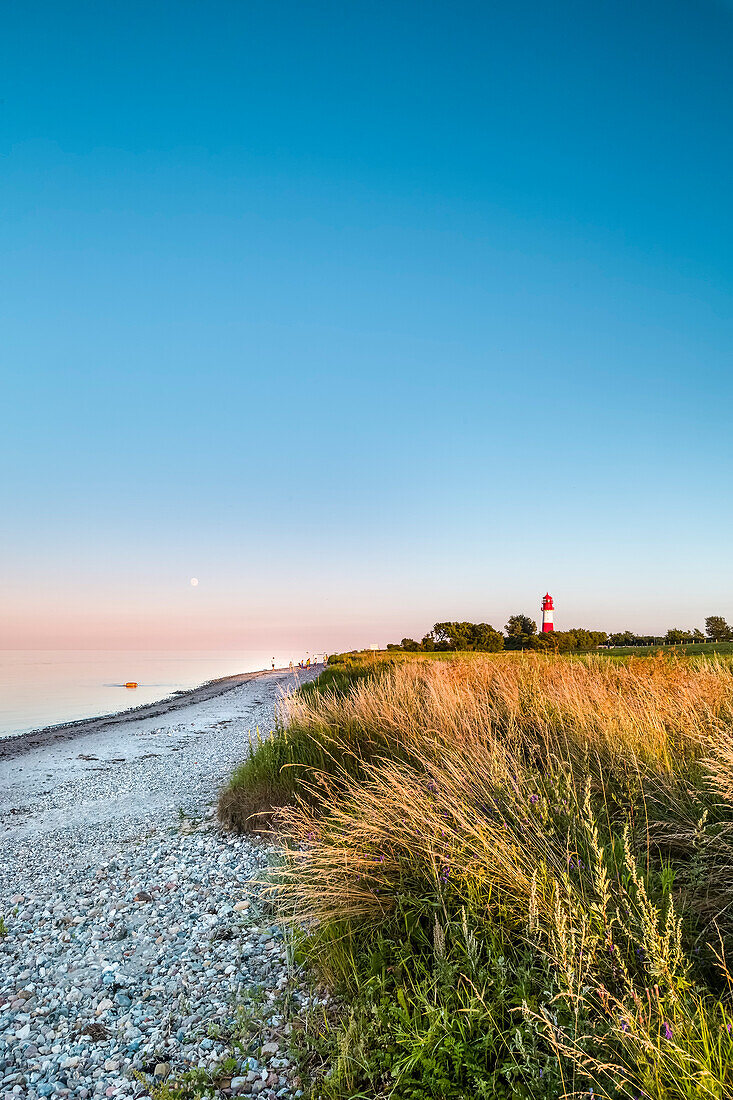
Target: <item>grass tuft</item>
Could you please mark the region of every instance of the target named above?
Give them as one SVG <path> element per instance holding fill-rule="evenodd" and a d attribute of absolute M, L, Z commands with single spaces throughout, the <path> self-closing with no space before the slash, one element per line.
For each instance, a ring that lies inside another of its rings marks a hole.
<path fill-rule="evenodd" d="M 690 660 L 675 654 L 620 660 L 504 654 L 490 657 L 345 666 L 346 680 L 323 682 L 283 699 L 279 729 L 261 742 L 231 784 L 251 806 L 263 803 L 281 838 L 283 857 L 274 888 L 281 915 L 297 929 L 300 953 L 337 992 L 344 1009 L 310 1040 L 331 1070 L 316 1080 L 312 1096 L 330 1100 L 352 1098 L 553 1100 L 574 1096 L 660 1100 L 721 1099 L 733 1095 L 733 988 L 726 961 L 733 945 L 733 665 L 722 656 Z"/>

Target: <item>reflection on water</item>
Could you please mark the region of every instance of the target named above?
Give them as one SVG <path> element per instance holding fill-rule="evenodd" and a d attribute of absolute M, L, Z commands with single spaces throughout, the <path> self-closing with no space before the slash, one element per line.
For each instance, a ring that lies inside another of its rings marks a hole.
<path fill-rule="evenodd" d="M 271 667 L 273 655 L 278 668 L 300 659 L 301 654 L 274 654 L 270 651 L 180 652 L 162 651 L 80 651 L 0 650 L 0 737 L 49 725 L 111 713 L 159 700 L 219 677 Z M 128 682 L 138 683 L 136 688 L 125 687 Z"/>

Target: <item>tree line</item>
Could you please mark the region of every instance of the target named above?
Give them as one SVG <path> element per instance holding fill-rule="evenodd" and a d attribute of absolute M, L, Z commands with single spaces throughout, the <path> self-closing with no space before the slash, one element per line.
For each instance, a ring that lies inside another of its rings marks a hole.
<path fill-rule="evenodd" d="M 704 635 L 699 629 L 689 630 L 670 628 L 663 637 L 639 635 L 629 631 L 613 633 L 576 627 L 564 631 L 538 632 L 537 623 L 524 613 L 510 616 L 503 633 L 487 623 L 455 622 L 439 622 L 420 641 L 406 637 L 399 643 L 390 643 L 387 650 L 400 650 L 408 652 L 465 651 L 497 652 L 503 650 L 534 650 L 556 652 L 584 651 L 604 646 L 616 647 L 707 642 L 733 641 L 733 631 L 722 616 L 713 615 L 706 618 Z"/>
<path fill-rule="evenodd" d="M 691 630 L 677 627 L 669 628 L 664 636 L 652 636 L 638 635 L 631 631 L 613 633 L 609 635 L 609 643 L 613 646 L 637 646 L 658 644 L 662 642 L 666 644 L 684 644 L 704 642 L 716 642 L 733 641 L 733 631 L 724 617 L 716 615 L 705 618 L 705 634 L 698 628 Z"/>

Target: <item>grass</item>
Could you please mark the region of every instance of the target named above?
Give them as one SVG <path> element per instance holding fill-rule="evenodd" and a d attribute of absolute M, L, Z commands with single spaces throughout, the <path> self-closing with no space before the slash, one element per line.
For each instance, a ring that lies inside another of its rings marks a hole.
<path fill-rule="evenodd" d="M 262 735 L 259 731 L 250 746 L 248 758 L 235 771 L 219 795 L 218 815 L 221 822 L 235 831 L 267 831 L 271 827 L 273 810 L 306 795 L 301 778 L 306 774 L 311 782 L 319 775 L 334 777 L 345 768 L 350 768 L 353 774 L 360 774 L 360 761 L 370 756 L 370 743 L 358 731 L 352 755 L 345 754 L 342 736 L 335 745 L 327 728 L 316 730 L 308 718 L 302 727 L 291 714 L 287 726 L 279 722 L 274 732 Z M 381 658 L 361 662 L 345 662 L 325 669 L 317 678 L 302 685 L 297 694 L 302 703 L 316 703 L 318 698 L 344 699 L 354 686 L 365 680 L 382 676 L 394 663 Z"/>
<path fill-rule="evenodd" d="M 733 938 L 733 663 L 720 656 L 692 661 L 674 653 L 612 661 L 594 656 L 578 659 L 518 654 L 344 665 L 344 676 L 284 699 L 280 727 L 255 750 L 236 784 L 257 800 L 268 783 L 268 814 L 282 796 L 275 819 L 284 851 L 275 887 L 280 914 L 298 930 L 300 954 L 337 993 L 342 1009 L 307 1034 L 313 1067 L 326 1063 L 330 1071 L 315 1076 L 311 1095 L 322 1100 L 421 1100 L 493 1097 L 503 1100 L 553 1100 L 573 1096 L 662 1100 L 720 1100 L 733 1094 L 733 984 L 726 965 Z M 231 823 L 246 828 L 248 813 L 239 819 L 227 803 Z"/>
<path fill-rule="evenodd" d="M 677 654 L 683 656 L 702 656 L 723 655 L 727 656 L 733 654 L 733 642 L 699 642 L 680 645 L 673 647 Z M 646 656 L 658 650 L 669 650 L 668 646 L 659 646 L 653 647 L 645 646 L 612 647 L 605 651 L 606 655 L 615 656 Z"/>

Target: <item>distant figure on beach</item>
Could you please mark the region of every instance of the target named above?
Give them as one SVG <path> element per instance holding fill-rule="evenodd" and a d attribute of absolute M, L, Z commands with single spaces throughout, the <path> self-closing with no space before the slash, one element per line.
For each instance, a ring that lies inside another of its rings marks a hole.
<path fill-rule="evenodd" d="M 276 669 L 275 668 L 275 659 L 273 656 L 272 661 L 272 670 Z"/>
<path fill-rule="evenodd" d="M 294 668 L 292 660 L 289 663 L 289 671 L 292 673 L 294 670 Z"/>

